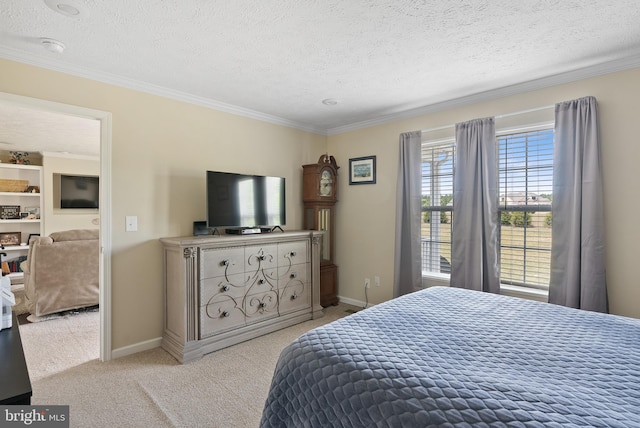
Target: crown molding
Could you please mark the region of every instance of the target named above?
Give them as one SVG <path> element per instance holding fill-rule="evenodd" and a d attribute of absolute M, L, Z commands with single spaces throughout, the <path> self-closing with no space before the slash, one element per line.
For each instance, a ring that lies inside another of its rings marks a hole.
<path fill-rule="evenodd" d="M 183 92 L 112 74 L 82 67 L 67 64 L 58 60 L 39 57 L 20 50 L 0 46 L 0 57 L 5 59 L 80 77 L 134 90 L 216 110 L 269 123 L 297 129 L 303 131 L 324 135 L 326 130 L 306 124 L 290 120 L 277 116 Z"/>
<path fill-rule="evenodd" d="M 537 90 L 617 72 L 640 67 L 640 54 L 604 63 L 525 82 L 450 100 L 382 115 L 375 118 L 337 127 L 326 129 L 325 135 L 335 135 L 384 124 L 395 121 L 417 117 L 423 115 L 444 111 L 481 102 L 490 101 Z"/>
<path fill-rule="evenodd" d="M 123 87 L 188 103 L 248 118 L 325 136 L 334 135 L 380 125 L 395 121 L 412 118 L 481 102 L 489 101 L 510 96 L 625 70 L 640 67 L 640 54 L 627 57 L 550 76 L 454 99 L 409 109 L 390 112 L 373 118 L 341 126 L 330 128 L 319 127 L 291 120 L 261 112 L 140 81 L 82 67 L 74 66 L 53 59 L 38 57 L 24 51 L 0 46 L 0 58 L 6 59 L 105 83 Z"/>

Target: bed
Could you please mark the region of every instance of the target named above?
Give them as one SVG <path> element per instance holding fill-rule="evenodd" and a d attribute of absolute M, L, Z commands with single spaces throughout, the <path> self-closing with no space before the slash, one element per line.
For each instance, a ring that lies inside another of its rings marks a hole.
<path fill-rule="evenodd" d="M 279 358 L 261 420 L 261 427 L 489 427 L 507 426 L 512 427 L 640 427 L 640 320 L 579 310 L 516 298 L 447 287 L 434 287 L 397 298 L 310 331 L 300 337 L 283 350 Z"/>

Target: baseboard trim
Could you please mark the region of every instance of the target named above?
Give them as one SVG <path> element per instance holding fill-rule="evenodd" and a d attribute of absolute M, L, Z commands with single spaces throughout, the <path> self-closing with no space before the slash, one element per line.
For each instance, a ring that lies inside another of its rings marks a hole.
<path fill-rule="evenodd" d="M 111 357 L 113 359 L 119 358 L 160 347 L 162 342 L 162 337 L 156 338 L 130 345 L 112 350 Z M 359 300 L 338 296 L 340 302 L 354 306 L 364 308 L 365 302 Z M 369 303 L 366 307 L 371 307 L 375 305 Z"/>
<path fill-rule="evenodd" d="M 362 308 L 366 307 L 365 306 L 365 302 L 363 301 L 358 300 L 340 296 L 338 296 L 340 303 L 343 303 Z M 373 304 L 369 303 L 368 303 L 366 308 L 374 306 Z"/>
<path fill-rule="evenodd" d="M 156 348 L 161 346 L 162 337 L 159 337 L 142 342 L 115 349 L 113 349 L 111 355 L 112 359 L 115 359 L 138 353 L 144 351 Z"/>

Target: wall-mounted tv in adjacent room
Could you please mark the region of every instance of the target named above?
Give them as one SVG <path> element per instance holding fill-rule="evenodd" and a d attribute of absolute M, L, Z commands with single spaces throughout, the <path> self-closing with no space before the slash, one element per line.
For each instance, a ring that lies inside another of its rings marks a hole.
<path fill-rule="evenodd" d="M 77 209 L 82 208 L 99 209 L 99 176 L 71 175 L 64 175 L 60 174 L 60 208 L 67 209 Z"/>
<path fill-rule="evenodd" d="M 207 201 L 207 225 L 211 228 L 223 227 L 236 228 L 250 228 L 264 226 L 282 226 L 286 224 L 285 179 L 281 177 L 273 177 L 212 171 L 207 171 L 206 175 Z"/>

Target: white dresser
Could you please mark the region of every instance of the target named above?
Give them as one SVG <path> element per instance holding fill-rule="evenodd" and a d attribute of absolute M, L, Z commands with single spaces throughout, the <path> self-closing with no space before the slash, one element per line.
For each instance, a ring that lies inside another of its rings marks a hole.
<path fill-rule="evenodd" d="M 165 318 L 162 347 L 184 364 L 216 350 L 311 319 L 323 317 L 320 301 L 320 243 L 322 232 L 312 231 L 276 232 L 248 236 L 234 235 L 165 238 L 161 239 L 164 253 Z"/>

